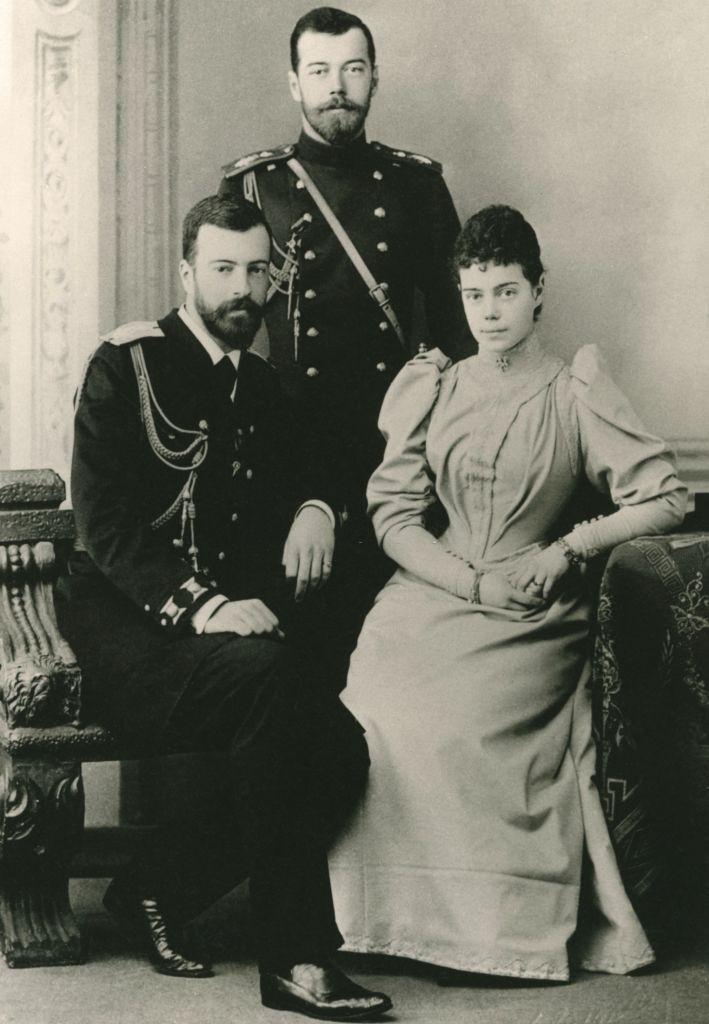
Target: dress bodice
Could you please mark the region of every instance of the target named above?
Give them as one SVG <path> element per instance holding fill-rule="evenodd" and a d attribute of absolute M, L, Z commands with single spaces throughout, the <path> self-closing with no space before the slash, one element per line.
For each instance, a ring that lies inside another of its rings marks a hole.
<path fill-rule="evenodd" d="M 446 547 L 477 565 L 507 559 L 530 545 L 553 540 L 556 524 L 584 474 L 618 504 L 641 502 L 662 493 L 668 475 L 664 444 L 643 429 L 626 400 L 600 368 L 591 347 L 580 350 L 571 367 L 548 353 L 534 334 L 500 364 L 494 355 L 479 354 L 453 365 L 437 351 L 410 361 L 391 387 L 382 410 L 380 426 L 388 440 L 384 461 L 371 479 L 368 494 L 370 510 L 380 541 L 390 527 L 423 520 L 427 507 L 439 499 L 449 519 L 444 539 Z"/>

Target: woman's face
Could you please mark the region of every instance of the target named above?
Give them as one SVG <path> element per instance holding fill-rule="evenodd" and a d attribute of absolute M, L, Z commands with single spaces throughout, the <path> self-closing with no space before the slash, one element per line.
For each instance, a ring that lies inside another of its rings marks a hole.
<path fill-rule="evenodd" d="M 460 289 L 467 321 L 481 351 L 504 352 L 513 348 L 529 336 L 534 327 L 534 311 L 540 302 L 543 290 L 543 276 L 538 285 L 533 287 L 524 275 L 520 264 L 500 265 L 489 262 L 459 268 Z"/>

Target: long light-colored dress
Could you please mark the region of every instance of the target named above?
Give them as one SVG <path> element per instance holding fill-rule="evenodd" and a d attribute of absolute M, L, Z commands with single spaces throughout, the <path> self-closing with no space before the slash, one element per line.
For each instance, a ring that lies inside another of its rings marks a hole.
<path fill-rule="evenodd" d="M 369 788 L 360 810 L 330 856 L 336 916 L 348 950 L 402 956 L 467 971 L 543 979 L 568 980 L 571 939 L 576 961 L 587 969 L 623 973 L 653 961 L 653 952 L 622 886 L 593 779 L 594 761 L 589 702 L 588 601 L 581 586 L 570 583 L 545 611 L 523 612 L 473 605 L 400 569 L 379 595 L 360 636 L 343 699 L 366 729 L 372 762 Z M 521 556 L 558 535 L 558 516 L 584 475 L 621 505 L 638 505 L 662 495 L 685 497 L 665 445 L 645 432 L 622 395 L 599 368 L 591 347 L 582 349 L 571 368 L 546 352 L 533 334 L 503 369 L 479 355 L 452 366 L 437 349 L 407 364 L 391 386 L 379 422 L 388 440 L 384 461 L 371 480 L 368 496 L 377 535 L 422 521 L 437 493 L 450 520 L 439 544 L 479 568 L 510 570 Z"/>

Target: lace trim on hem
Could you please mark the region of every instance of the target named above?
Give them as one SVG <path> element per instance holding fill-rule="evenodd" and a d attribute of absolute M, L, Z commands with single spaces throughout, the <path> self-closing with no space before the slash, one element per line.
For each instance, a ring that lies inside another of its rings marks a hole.
<path fill-rule="evenodd" d="M 596 973 L 625 974 L 649 965 L 657 961 L 654 952 L 650 946 L 646 946 L 641 953 L 636 954 L 632 959 L 625 956 L 621 962 L 613 959 L 593 960 L 584 958 L 580 959 L 578 965 L 580 969 Z"/>
<path fill-rule="evenodd" d="M 416 950 L 391 943 L 371 943 L 360 939 L 356 941 L 346 940 L 340 949 L 346 952 L 394 956 L 428 963 L 437 966 L 470 973 L 478 973 L 499 976 L 566 982 L 570 980 L 568 965 L 564 966 L 540 963 L 538 968 L 524 968 L 519 958 L 513 959 L 504 965 L 497 963 L 490 957 L 474 958 L 464 961 L 429 953 L 422 949 Z"/>

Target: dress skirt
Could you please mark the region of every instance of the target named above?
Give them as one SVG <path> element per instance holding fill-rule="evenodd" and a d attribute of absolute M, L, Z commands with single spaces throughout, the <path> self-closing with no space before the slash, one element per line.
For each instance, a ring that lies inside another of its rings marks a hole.
<path fill-rule="evenodd" d="M 566 981 L 572 939 L 579 964 L 586 969 L 622 973 L 652 962 L 654 954 L 623 890 L 593 777 L 595 754 L 591 733 L 588 645 L 588 606 L 578 580 L 545 611 L 528 613 L 473 606 L 400 570 L 380 594 L 353 657 L 345 702 L 366 729 L 373 769 L 367 796 L 330 858 L 337 920 L 348 950 L 406 957 L 464 971 Z"/>

